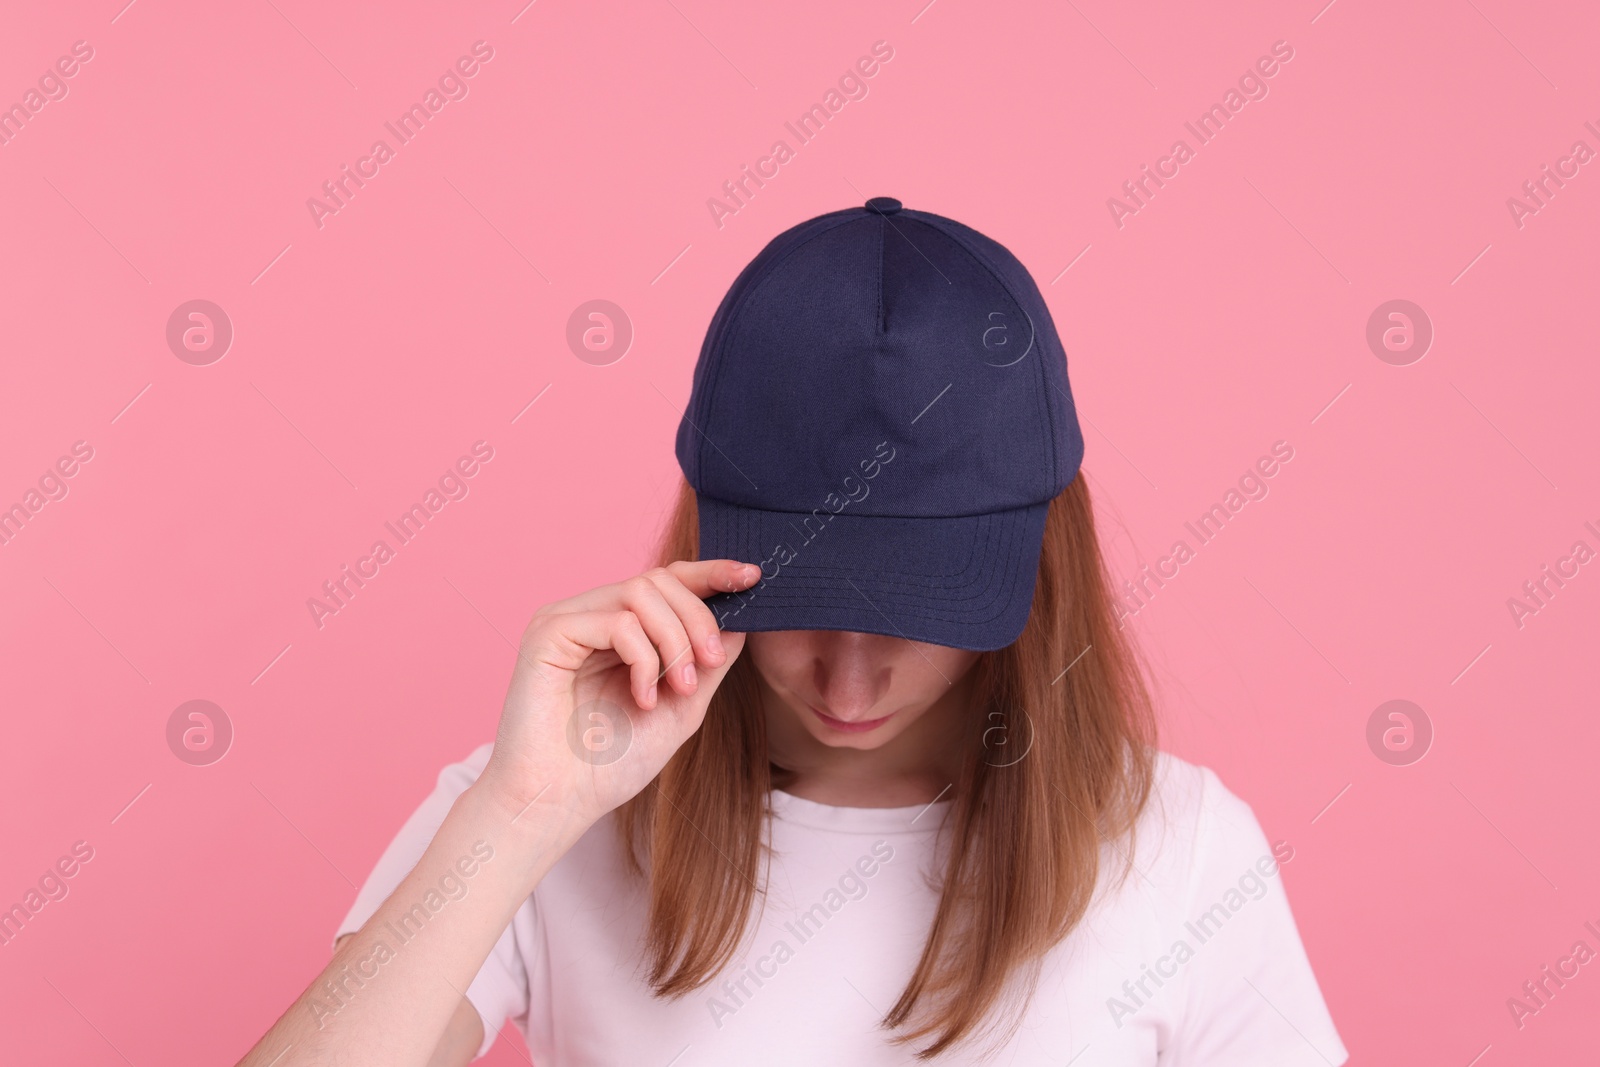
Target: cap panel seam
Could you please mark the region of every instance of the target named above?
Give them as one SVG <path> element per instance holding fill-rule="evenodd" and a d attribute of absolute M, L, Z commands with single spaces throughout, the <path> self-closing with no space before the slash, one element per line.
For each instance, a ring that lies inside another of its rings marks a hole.
<path fill-rule="evenodd" d="M 887 514 L 855 512 L 847 514 L 833 513 L 840 517 L 863 519 L 930 521 L 983 517 L 1008 512 L 1025 510 L 1049 502 L 1047 499 L 987 508 L 981 510 L 951 514 L 930 515 L 926 514 Z M 739 508 L 774 515 L 811 516 L 818 508 L 802 510 L 788 508 L 768 507 L 747 504 L 717 496 L 710 493 L 699 493 L 700 496 L 731 508 Z"/>
<path fill-rule="evenodd" d="M 886 332 L 886 320 L 884 308 L 884 256 L 885 234 L 887 223 L 887 219 L 881 219 L 877 228 L 878 244 L 878 291 L 877 295 L 878 315 L 878 331 L 880 343 L 882 337 Z"/>
<path fill-rule="evenodd" d="M 1041 342 L 1040 349 L 1040 357 L 1036 362 L 1039 368 L 1036 373 L 1037 387 L 1035 392 L 1036 404 L 1042 414 L 1044 423 L 1049 427 L 1049 448 L 1051 459 L 1051 483 L 1052 488 L 1060 484 L 1060 459 L 1057 447 L 1055 422 L 1050 409 L 1049 386 L 1046 375 L 1044 347 Z M 1030 330 L 1037 333 L 1029 315 Z"/>
<path fill-rule="evenodd" d="M 924 515 L 915 514 L 831 513 L 837 518 L 856 520 L 902 520 L 918 522 L 935 522 L 960 519 L 978 519 L 1028 510 L 1050 501 L 1040 500 L 1025 503 L 958 514 Z M 705 499 L 728 508 L 778 516 L 811 517 L 816 511 L 825 509 L 795 510 L 754 506 L 728 500 L 709 494 L 699 494 Z"/>

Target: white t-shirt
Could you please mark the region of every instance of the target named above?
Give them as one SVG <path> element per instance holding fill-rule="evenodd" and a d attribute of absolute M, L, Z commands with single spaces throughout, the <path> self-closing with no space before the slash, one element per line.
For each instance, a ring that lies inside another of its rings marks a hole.
<path fill-rule="evenodd" d="M 647 900 L 643 886 L 626 874 L 613 818 L 602 819 L 559 861 L 519 909 L 466 992 L 484 1022 L 483 1055 L 508 1017 L 517 1021 L 539 1067 L 605 1067 L 779 1064 L 881 1067 L 914 1063 L 913 1048 L 888 1042 L 877 1021 L 898 998 L 920 955 L 938 898 L 925 869 L 933 862 L 937 828 L 951 801 L 922 808 L 835 808 L 779 791 L 772 796 L 774 857 L 756 932 L 716 981 L 674 1002 L 655 998 L 638 976 Z M 1136 869 L 1119 888 L 1104 883 L 1084 921 L 1049 954 L 1021 1026 L 989 1063 L 999 1067 L 1336 1067 L 1347 1059 L 1299 939 L 1273 851 L 1251 811 L 1208 770 L 1161 753 L 1154 794 L 1137 830 Z M 413 868 L 455 800 L 482 772 L 493 746 L 488 744 L 450 766 L 383 855 L 335 935 L 356 931 Z M 936 1063 L 977 1065 L 976 1049 L 958 1047 Z M 1118 852 L 1102 847 L 1103 870 L 1120 862 Z M 1278 859 L 1292 859 L 1292 849 L 1279 842 Z"/>

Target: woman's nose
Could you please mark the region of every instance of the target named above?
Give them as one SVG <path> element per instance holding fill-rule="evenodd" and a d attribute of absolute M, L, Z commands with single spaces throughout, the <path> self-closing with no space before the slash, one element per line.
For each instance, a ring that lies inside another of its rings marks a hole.
<path fill-rule="evenodd" d="M 895 639 L 846 631 L 828 631 L 823 634 L 814 658 L 814 682 L 828 714 L 846 721 L 871 718 L 870 712 L 888 690 L 892 668 L 884 649 L 885 642 L 892 644 Z"/>

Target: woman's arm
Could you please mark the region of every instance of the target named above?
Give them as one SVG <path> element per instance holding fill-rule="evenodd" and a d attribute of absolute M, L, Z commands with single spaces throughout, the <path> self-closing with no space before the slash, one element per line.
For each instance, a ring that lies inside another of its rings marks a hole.
<path fill-rule="evenodd" d="M 553 863 L 581 836 L 587 825 L 567 812 L 544 810 L 537 804 L 518 815 L 474 785 L 460 796 L 415 868 L 359 931 L 343 940 L 330 963 L 242 1061 L 239 1067 L 294 1067 L 301 1064 L 461 1065 L 469 1062 L 481 1043 L 482 1025 L 464 993 L 515 912 Z M 462 1034 L 462 1015 L 474 1033 Z"/>
<path fill-rule="evenodd" d="M 428 1067 L 463 1067 L 470 1062 L 482 1044 L 484 1033 L 484 1025 L 478 1011 L 467 997 L 462 996 L 439 1043 L 428 1062 Z M 353 933 L 340 936 L 335 945 L 335 953 L 353 937 Z"/>
<path fill-rule="evenodd" d="M 747 588 L 761 578 L 759 567 L 725 560 L 679 563 L 539 609 L 523 634 L 492 754 L 482 776 L 458 797 L 415 868 L 358 931 L 336 949 L 333 960 L 241 1062 L 239 1067 L 294 1067 L 321 1064 L 427 1067 L 460 1009 L 465 992 L 513 916 L 551 867 L 599 818 L 639 792 L 702 721 L 711 696 L 743 647 L 743 634 L 721 635 L 703 597 Z"/>

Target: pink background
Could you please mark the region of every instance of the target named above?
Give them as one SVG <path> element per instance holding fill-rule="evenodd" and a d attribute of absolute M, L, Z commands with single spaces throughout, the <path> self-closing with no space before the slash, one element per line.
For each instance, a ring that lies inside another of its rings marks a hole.
<path fill-rule="evenodd" d="M 0 104 L 19 99 L 80 38 L 95 55 L 0 153 L 5 255 L 0 263 L 0 506 L 16 502 L 80 439 L 95 455 L 0 553 L 0 674 L 4 679 L 0 903 L 10 905 L 79 839 L 95 856 L 0 954 L 7 1062 L 216 1064 L 241 1056 L 327 959 L 330 934 L 377 855 L 444 765 L 491 737 L 518 632 L 535 605 L 638 569 L 678 479 L 670 447 L 702 333 L 722 292 L 767 239 L 801 219 L 886 194 L 969 223 L 1008 245 L 1040 280 L 1066 344 L 1112 565 L 1123 576 L 1156 559 L 1278 439 L 1295 459 L 1133 619 L 1161 689 L 1166 747 L 1213 768 L 1297 854 L 1285 874 L 1306 944 L 1355 1064 L 1563 1064 L 1599 1044 L 1600 964 L 1591 964 L 1519 1031 L 1505 1002 L 1600 920 L 1594 651 L 1600 564 L 1591 563 L 1520 629 L 1505 602 L 1599 523 L 1593 325 L 1600 163 L 1590 163 L 1519 229 L 1505 202 L 1600 123 L 1599 18 L 1588 5 L 1306 3 L 983 5 L 961 0 L 773 5 L 654 0 L 612 6 L 541 0 L 358 10 L 294 0 L 223 4 L 109 1 L 28 5 L 0 37 Z M 494 461 L 320 631 L 305 603 L 479 439 Z M 305 203 L 480 38 L 495 57 L 320 230 Z M 895 55 L 824 131 L 719 230 L 705 201 L 752 163 L 878 39 Z M 1278 39 L 1295 50 L 1255 100 L 1119 230 L 1105 201 L 1156 159 Z M 1368 315 L 1394 297 L 1419 303 L 1437 329 L 1431 351 L 1408 367 L 1380 362 L 1364 340 Z M 224 760 L 191 767 L 167 748 L 167 718 L 191 698 L 217 702 L 237 732 Z M 195 297 L 221 305 L 237 335 L 219 363 L 193 367 L 166 347 L 168 315 Z M 1420 704 L 1436 732 L 1426 759 L 1391 767 L 1368 750 L 1368 715 L 1396 697 Z M 596 297 L 624 307 L 637 335 L 621 361 L 595 367 L 567 349 L 568 315 Z M 505 1044 L 488 1062 L 524 1062 Z"/>

